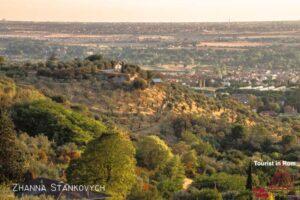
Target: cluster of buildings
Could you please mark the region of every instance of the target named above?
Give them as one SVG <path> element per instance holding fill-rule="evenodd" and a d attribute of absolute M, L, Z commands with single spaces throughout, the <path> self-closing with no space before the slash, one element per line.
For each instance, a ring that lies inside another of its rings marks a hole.
<path fill-rule="evenodd" d="M 182 84 L 202 93 L 209 97 L 215 97 L 219 94 L 225 95 L 229 95 L 241 103 L 250 106 L 250 94 L 255 94 L 255 92 L 284 92 L 292 90 L 298 87 L 300 83 L 300 70 L 290 69 L 291 68 L 283 69 L 276 69 L 272 70 L 255 68 L 253 69 L 238 68 L 224 69 L 217 70 L 216 68 L 209 66 L 190 70 L 189 69 L 177 71 L 162 71 L 165 81 Z M 296 109 L 287 105 L 282 105 L 283 110 L 280 114 L 273 111 L 264 111 L 260 112 L 261 115 L 275 117 L 297 116 L 299 115 Z"/>
<path fill-rule="evenodd" d="M 300 81 L 300 71 L 298 70 L 288 68 L 284 69 L 283 68 L 279 69 L 272 69 L 272 70 L 256 68 L 251 69 L 235 68 L 237 69 L 232 69 L 224 78 L 223 80 L 231 82 L 238 82 L 243 83 L 248 86 L 254 86 L 258 87 L 263 86 L 265 87 L 278 86 L 293 84 L 299 83 Z M 262 88 L 257 88 L 260 89 Z"/>
<path fill-rule="evenodd" d="M 167 81 L 172 82 L 180 83 L 183 85 L 189 86 L 195 88 L 201 88 L 212 87 L 217 89 L 224 88 L 233 87 L 238 88 L 241 90 L 272 91 L 286 91 L 293 85 L 300 83 L 300 71 L 292 69 L 277 69 L 271 70 L 255 68 L 256 69 L 245 69 L 241 68 L 223 69 L 216 70 L 215 68 L 211 67 L 202 67 L 195 70 L 166 71 L 161 71 Z"/>

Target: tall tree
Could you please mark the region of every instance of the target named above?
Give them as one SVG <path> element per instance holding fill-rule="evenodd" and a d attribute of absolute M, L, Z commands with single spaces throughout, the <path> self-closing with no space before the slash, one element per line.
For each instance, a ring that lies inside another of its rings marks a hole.
<path fill-rule="evenodd" d="M 250 161 L 247 171 L 247 176 L 246 189 L 250 190 L 251 192 L 253 188 L 252 171 L 252 165 Z"/>
<path fill-rule="evenodd" d="M 157 169 L 162 167 L 167 164 L 167 163 L 173 156 L 171 150 L 164 141 L 159 138 L 159 137 L 153 135 L 151 136 L 146 136 L 144 137 L 138 142 L 137 147 L 137 154 L 138 164 L 147 168 L 151 170 Z"/>
<path fill-rule="evenodd" d="M 157 173 L 157 181 L 159 181 L 157 188 L 158 186 L 158 188 L 166 199 L 170 198 L 174 192 L 182 190 L 185 177 L 185 173 L 183 164 L 181 162 L 180 157 L 176 155 L 170 160 L 164 168 Z"/>
<path fill-rule="evenodd" d="M 19 181 L 21 178 L 24 172 L 25 166 L 24 168 L 25 157 L 24 153 L 18 148 L 16 141 L 16 134 L 14 129 L 14 125 L 7 113 L 5 111 L 1 111 L 0 116 L 0 182 L 3 183 L 11 181 Z"/>
<path fill-rule="evenodd" d="M 77 184 L 94 185 L 96 184 L 105 186 L 106 192 L 112 195 L 112 199 L 126 199 L 126 195 L 131 189 L 135 181 L 135 150 L 133 145 L 130 140 L 120 133 L 109 133 L 111 134 L 106 134 L 90 142 L 87 146 L 85 151 L 80 159 L 72 161 L 67 171 L 67 178 L 70 183 Z"/>

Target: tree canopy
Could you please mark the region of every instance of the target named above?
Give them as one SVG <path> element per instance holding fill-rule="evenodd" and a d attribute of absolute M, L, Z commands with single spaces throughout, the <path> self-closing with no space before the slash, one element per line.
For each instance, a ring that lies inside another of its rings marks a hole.
<path fill-rule="evenodd" d="M 130 140 L 120 133 L 112 133 L 108 134 L 105 134 L 89 143 L 80 159 L 72 161 L 67 171 L 67 178 L 70 183 L 77 184 L 87 184 L 91 185 L 96 184 L 105 186 L 106 192 L 112 195 L 112 199 L 125 199 L 126 196 L 131 189 L 135 181 L 135 150 L 133 145 Z"/>
<path fill-rule="evenodd" d="M 137 147 L 137 157 L 138 163 L 140 166 L 144 166 L 152 170 L 159 168 L 165 165 L 173 156 L 173 155 L 170 149 L 165 142 L 158 137 L 153 135 L 151 136 L 146 136 L 144 137 L 138 142 Z"/>
<path fill-rule="evenodd" d="M 59 144 L 63 144 L 67 142 L 74 142 L 81 145 L 85 144 L 94 138 L 101 136 L 106 130 L 106 127 L 101 123 L 93 119 L 87 117 L 79 113 L 69 110 L 65 108 L 61 105 L 48 100 L 40 100 L 29 103 L 25 103 L 16 105 L 13 109 L 12 117 L 17 129 L 26 132 L 32 136 L 39 134 L 44 134 L 50 138 L 55 140 Z"/>

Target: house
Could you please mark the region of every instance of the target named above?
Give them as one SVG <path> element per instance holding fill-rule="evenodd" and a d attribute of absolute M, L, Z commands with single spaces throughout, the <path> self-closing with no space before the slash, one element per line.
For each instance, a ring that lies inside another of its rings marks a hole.
<path fill-rule="evenodd" d="M 50 179 L 46 178 L 31 178 L 33 179 L 28 179 L 23 183 L 19 184 L 15 184 L 11 187 L 16 196 L 20 197 L 29 196 L 39 196 L 43 195 L 47 196 L 51 196 L 58 200 L 63 199 L 80 199 L 95 200 L 99 200 L 108 199 L 110 196 L 103 193 L 98 192 L 89 190 L 80 185 L 70 185 L 57 180 Z"/>
<path fill-rule="evenodd" d="M 122 65 L 119 61 L 114 67 L 114 72 L 121 72 L 122 70 Z"/>
<path fill-rule="evenodd" d="M 230 87 L 231 85 L 231 83 L 227 81 L 225 81 L 221 83 L 223 87 Z"/>
<path fill-rule="evenodd" d="M 286 106 L 284 106 L 284 113 L 287 114 L 292 114 L 290 115 L 298 114 L 297 110 L 293 107 L 288 105 Z"/>
<path fill-rule="evenodd" d="M 163 82 L 164 81 L 160 78 L 154 78 L 151 80 L 151 84 L 155 85 L 158 84 L 162 84 Z"/>

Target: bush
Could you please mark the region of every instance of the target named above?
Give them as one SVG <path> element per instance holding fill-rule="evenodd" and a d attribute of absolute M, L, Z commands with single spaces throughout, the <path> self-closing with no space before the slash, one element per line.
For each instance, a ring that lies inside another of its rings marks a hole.
<path fill-rule="evenodd" d="M 89 56 L 85 59 L 93 62 L 94 61 L 98 61 L 103 59 L 103 56 L 99 54 L 97 54 Z"/>
<path fill-rule="evenodd" d="M 62 103 L 63 104 L 67 102 L 65 101 L 67 101 L 65 97 L 60 95 L 56 95 L 58 96 L 52 96 L 51 99 L 56 102 L 58 103 Z"/>
<path fill-rule="evenodd" d="M 226 192 L 222 193 L 223 200 L 247 200 L 251 199 L 252 195 L 252 192 L 250 191 L 228 191 L 230 192 Z"/>
<path fill-rule="evenodd" d="M 199 189 L 206 188 L 212 189 L 216 187 L 219 191 L 223 192 L 228 191 L 235 191 L 244 190 L 245 188 L 246 182 L 246 178 L 239 175 L 231 175 L 224 173 L 218 173 L 210 176 L 204 175 L 198 176 L 195 180 L 193 184 L 193 186 Z"/>
<path fill-rule="evenodd" d="M 139 89 L 143 90 L 147 88 L 147 83 L 144 79 L 138 78 L 136 78 L 133 82 L 133 88 L 135 89 Z"/>
<path fill-rule="evenodd" d="M 192 177 L 194 177 L 197 173 L 197 169 L 198 171 L 199 164 L 196 151 L 195 150 L 191 150 L 182 155 L 182 162 L 184 163 L 185 167 L 185 171 L 187 176 Z"/>
<path fill-rule="evenodd" d="M 196 196 L 196 199 L 207 200 L 222 200 L 222 195 L 217 190 L 213 189 L 204 189 L 200 190 L 198 194 L 195 195 L 194 200 L 195 198 Z"/>
<path fill-rule="evenodd" d="M 15 198 L 14 199 L 14 194 L 10 188 L 11 186 L 5 184 L 1 184 L 3 185 L 0 185 L 0 199 L 7 200 L 5 199 L 10 200 L 14 200 Z"/>
<path fill-rule="evenodd" d="M 56 156 L 55 152 L 53 148 L 53 142 L 49 141 L 47 137 L 43 135 L 38 135 L 34 137 L 31 137 L 25 133 L 20 133 L 22 134 L 19 134 L 17 142 L 19 147 L 21 151 L 25 153 L 25 157 L 28 164 L 28 169 L 29 171 L 34 173 L 37 177 L 46 177 L 50 178 L 57 179 L 60 177 L 60 172 L 61 168 L 56 165 L 52 165 L 57 162 L 56 161 Z"/>
<path fill-rule="evenodd" d="M 163 200 L 160 193 L 159 192 L 156 187 L 142 181 L 138 180 L 137 181 L 137 182 L 133 187 L 128 197 L 127 196 L 127 200 L 154 200 L 152 199 L 159 200 Z"/>

